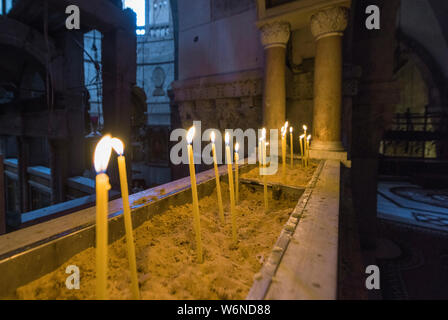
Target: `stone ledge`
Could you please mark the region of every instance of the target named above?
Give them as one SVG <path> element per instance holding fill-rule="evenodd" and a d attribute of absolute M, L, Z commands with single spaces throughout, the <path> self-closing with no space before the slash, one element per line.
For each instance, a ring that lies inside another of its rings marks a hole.
<path fill-rule="evenodd" d="M 280 263 L 294 232 L 296 229 L 303 211 L 311 195 L 312 191 L 315 186 L 325 163 L 323 160 L 319 165 L 308 184 L 305 191 L 300 198 L 289 219 L 285 225 L 269 257 L 259 273 L 255 275 L 254 282 L 246 299 L 249 300 L 259 300 L 264 299 L 271 284 L 274 280 L 274 276 L 279 264 Z"/>
<path fill-rule="evenodd" d="M 342 161 L 346 161 L 347 159 L 347 152 L 343 151 L 335 151 L 315 150 L 311 149 L 310 148 L 309 153 L 310 158 L 317 159 L 338 160 Z"/>
<path fill-rule="evenodd" d="M 340 162 L 327 159 L 314 189 L 303 211 L 297 228 L 288 247 L 275 275 L 275 280 L 269 289 L 265 299 L 317 299 L 332 300 L 337 298 L 337 287 L 339 219 L 340 173 Z"/>
<path fill-rule="evenodd" d="M 336 151 L 314 150 L 310 149 L 309 154 L 310 154 L 310 158 L 316 159 L 337 160 L 341 161 L 341 162 L 345 167 L 350 168 L 351 168 L 351 160 L 348 160 L 347 152 L 343 151 L 342 152 L 338 151 Z"/>
<path fill-rule="evenodd" d="M 272 255 L 282 253 L 277 259 L 269 259 L 248 295 L 248 299 L 290 299 L 318 299 L 331 300 L 337 298 L 337 287 L 339 219 L 340 171 L 340 162 L 335 160 L 327 160 L 322 162 L 321 173 L 317 172 L 316 179 L 313 178 L 300 200 L 292 215 L 298 222 L 295 231 L 291 234 L 285 248 L 280 251 L 274 252 L 276 247 L 281 247 L 277 243 Z"/>

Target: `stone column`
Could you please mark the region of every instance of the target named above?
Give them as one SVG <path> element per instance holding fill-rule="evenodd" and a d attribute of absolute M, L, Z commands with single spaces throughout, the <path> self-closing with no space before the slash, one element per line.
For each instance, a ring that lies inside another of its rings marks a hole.
<path fill-rule="evenodd" d="M 83 42 L 83 32 L 73 30 L 63 34 L 60 39 L 63 48 L 64 58 L 64 62 L 62 70 L 63 74 L 63 81 L 61 90 L 64 90 L 64 104 L 66 108 L 69 119 L 68 124 L 68 131 L 69 135 L 68 140 L 56 142 L 53 146 L 58 145 L 52 150 L 58 159 L 66 159 L 67 163 L 59 165 L 58 174 L 52 172 L 52 181 L 58 184 L 57 190 L 64 190 L 66 182 L 65 178 L 81 175 L 86 167 L 85 158 L 85 121 L 85 105 L 83 97 L 84 89 L 84 73 L 79 71 L 84 69 L 84 50 L 78 45 Z M 63 199 L 58 196 L 54 195 L 59 199 Z"/>
<path fill-rule="evenodd" d="M 334 7 L 320 11 L 312 16 L 311 21 L 311 30 L 316 42 L 315 72 L 314 85 L 313 131 L 313 138 L 311 146 L 311 150 L 334 151 L 344 151 L 341 141 L 341 116 L 342 94 L 342 38 L 343 32 L 347 26 L 348 16 L 348 9 L 343 7 Z"/>
<path fill-rule="evenodd" d="M 279 129 L 284 125 L 286 114 L 286 97 L 285 74 L 286 45 L 289 39 L 290 33 L 290 27 L 289 23 L 283 22 L 274 22 L 265 24 L 260 27 L 261 35 L 261 41 L 264 47 L 265 53 L 265 58 L 263 102 L 263 125 L 268 129 Z"/>
<path fill-rule="evenodd" d="M 368 0 L 360 0 L 354 10 L 352 54 L 353 58 L 351 63 L 360 67 L 362 71 L 362 75 L 359 81 L 359 93 L 353 97 L 352 120 L 353 125 L 351 158 L 352 162 L 352 187 L 354 208 L 359 221 L 360 240 L 362 249 L 372 249 L 376 248 L 378 233 L 376 229 L 377 223 L 377 194 L 379 158 L 378 154 L 381 140 L 392 119 L 394 110 L 400 99 L 400 89 L 394 78 L 394 70 L 396 58 L 394 49 L 398 42 L 396 38 L 396 18 L 400 8 L 400 0 L 379 0 L 374 3 L 381 8 L 381 32 L 376 33 L 374 37 L 371 36 L 372 31 L 365 28 L 364 8 L 372 2 Z"/>

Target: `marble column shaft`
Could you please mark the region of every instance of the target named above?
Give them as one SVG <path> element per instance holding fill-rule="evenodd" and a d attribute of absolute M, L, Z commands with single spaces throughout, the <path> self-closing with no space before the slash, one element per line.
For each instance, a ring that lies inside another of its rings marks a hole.
<path fill-rule="evenodd" d="M 290 27 L 288 23 L 282 21 L 266 24 L 260 27 L 261 35 L 261 41 L 265 49 L 265 61 L 263 99 L 263 126 L 267 129 L 280 129 L 284 125 L 286 114 L 286 95 L 285 72 L 286 65 L 285 61 L 286 57 L 286 45 L 289 39 L 290 33 Z"/>
<path fill-rule="evenodd" d="M 348 9 L 341 7 L 335 7 L 318 12 L 311 17 L 311 31 L 316 40 L 315 74 L 314 85 L 313 131 L 313 141 L 311 147 L 314 150 L 337 151 L 343 151 L 341 140 L 341 116 L 342 94 L 342 38 L 343 32 L 347 26 L 348 14 Z"/>

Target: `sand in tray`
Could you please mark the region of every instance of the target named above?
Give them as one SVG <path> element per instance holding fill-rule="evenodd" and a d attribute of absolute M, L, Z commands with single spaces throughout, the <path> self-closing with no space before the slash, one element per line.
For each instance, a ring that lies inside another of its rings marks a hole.
<path fill-rule="evenodd" d="M 223 197 L 226 216 L 225 225 L 220 224 L 216 193 L 200 200 L 201 232 L 204 250 L 204 263 L 200 264 L 196 263 L 196 255 L 194 235 L 192 209 L 190 204 L 173 207 L 163 213 L 155 215 L 135 230 L 135 235 L 138 273 L 142 299 L 245 299 L 253 282 L 253 278 L 269 255 L 283 227 L 296 204 L 298 199 L 270 200 L 271 211 L 266 214 L 263 207 L 263 194 L 250 187 L 241 186 L 240 203 L 237 207 L 238 245 L 232 245 L 231 224 L 229 209 L 228 184 L 222 183 Z M 95 248 L 90 248 L 73 257 L 56 270 L 16 290 L 16 299 L 95 299 Z M 125 241 L 124 237 L 109 246 L 109 298 L 114 299 L 131 299 L 131 290 Z M 80 269 L 80 290 L 68 290 L 64 282 L 69 275 L 64 271 L 68 265 L 77 265 Z"/>
<path fill-rule="evenodd" d="M 286 166 L 286 178 L 283 182 L 282 167 L 281 161 L 279 164 L 277 174 L 267 176 L 267 183 L 279 184 L 283 184 L 288 186 L 299 187 L 306 187 L 308 183 L 312 177 L 319 163 L 318 160 L 311 160 L 310 158 L 309 164 L 306 168 L 301 165 L 301 160 L 294 159 L 294 164 L 293 168 L 291 168 L 289 159 Z M 245 179 L 254 180 L 259 182 L 263 182 L 263 181 L 259 173 L 259 169 L 258 165 L 246 173 L 242 174 L 240 178 Z"/>

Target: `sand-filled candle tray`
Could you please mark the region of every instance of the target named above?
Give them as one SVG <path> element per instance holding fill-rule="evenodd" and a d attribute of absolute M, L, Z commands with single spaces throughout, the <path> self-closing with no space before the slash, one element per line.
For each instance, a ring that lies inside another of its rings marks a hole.
<path fill-rule="evenodd" d="M 197 263 L 194 237 L 190 187 L 170 194 L 163 194 L 159 197 L 135 202 L 132 214 L 135 235 L 138 273 L 142 299 L 245 299 L 259 271 L 271 253 L 277 240 L 305 188 L 284 186 L 269 188 L 269 212 L 265 213 L 263 201 L 263 190 L 259 183 L 243 181 L 240 188 L 240 202 L 237 207 L 237 217 L 238 241 L 236 245 L 232 242 L 227 174 L 221 176 L 225 215 L 225 224 L 220 223 L 214 179 L 210 179 L 198 185 L 200 199 L 201 231 L 204 253 L 204 263 Z M 90 225 L 53 239 L 0 260 L 0 277 L 3 285 L 0 298 L 25 299 L 95 299 L 95 226 Z M 109 295 L 111 299 L 131 299 L 130 278 L 127 258 L 122 214 L 109 219 Z M 79 291 L 66 289 L 66 268 L 69 264 L 80 267 L 81 278 Z M 243 175 L 255 166 L 248 166 L 241 169 Z"/>
<path fill-rule="evenodd" d="M 266 181 L 268 186 L 280 186 L 280 185 L 293 187 L 300 188 L 305 188 L 312 177 L 314 173 L 320 162 L 319 160 L 310 159 L 307 167 L 304 167 L 301 163 L 301 161 L 296 159 L 292 167 L 288 159 L 286 167 L 286 173 L 283 177 L 282 166 L 281 162 L 278 165 L 278 169 L 276 174 L 272 175 L 266 175 Z M 241 180 L 244 182 L 254 182 L 263 183 L 263 178 L 260 174 L 260 170 L 258 166 L 254 166 L 241 175 Z"/>

